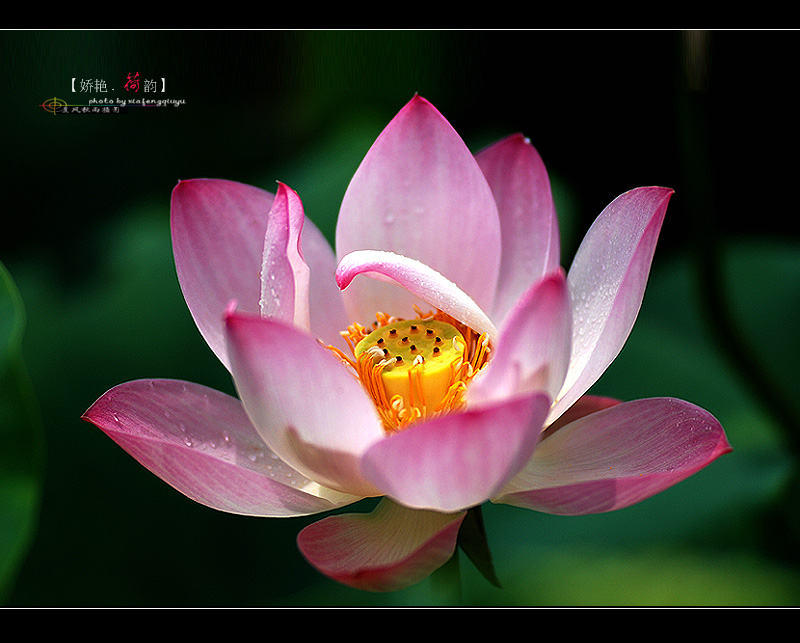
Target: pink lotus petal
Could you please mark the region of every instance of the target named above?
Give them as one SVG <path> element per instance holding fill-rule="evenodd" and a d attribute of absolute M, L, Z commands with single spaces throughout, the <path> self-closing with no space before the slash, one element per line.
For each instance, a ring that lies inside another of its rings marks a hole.
<path fill-rule="evenodd" d="M 532 284 L 546 275 L 560 269 L 560 244 L 559 229 L 548 174 L 540 156 L 528 139 L 518 134 L 501 140 L 477 154 L 476 159 L 493 192 L 499 213 L 502 237 L 501 276 L 491 317 L 499 324 L 514 304 Z"/>
<path fill-rule="evenodd" d="M 311 334 L 322 341 L 325 345 L 334 345 L 342 349 L 348 347 L 340 334 L 351 322 L 345 312 L 343 298 L 335 279 L 337 261 L 332 248 L 320 230 L 306 218 L 302 233 L 301 242 L 303 255 L 310 269 L 309 297 Z"/>
<path fill-rule="evenodd" d="M 353 251 L 378 249 L 400 254 L 424 263 L 454 282 L 486 311 L 491 310 L 497 283 L 501 250 L 500 227 L 495 203 L 490 189 L 472 154 L 452 127 L 428 101 L 416 96 L 404 107 L 379 136 L 355 173 L 342 202 L 336 233 L 336 249 L 339 260 Z M 376 310 L 398 316 L 395 310 L 386 310 L 387 302 L 396 302 L 404 309 L 411 309 L 411 298 L 395 292 L 378 282 L 363 282 L 344 295 L 348 312 L 354 320 L 372 319 Z"/>
<path fill-rule="evenodd" d="M 554 514 L 576 515 L 604 512 L 623 508 L 645 499 L 685 479 L 731 449 L 721 425 L 711 414 L 687 402 L 668 398 L 653 398 L 622 403 L 590 414 L 569 424 L 541 441 L 527 467 L 510 482 L 495 501 Z"/>
<path fill-rule="evenodd" d="M 341 583 L 361 590 L 381 592 L 396 591 L 410 586 L 422 580 L 445 563 L 454 554 L 459 528 L 465 513 L 449 514 L 410 510 L 383 499 L 371 514 L 347 514 L 328 517 L 305 528 L 298 536 L 298 547 L 309 563 L 325 575 Z"/>
<path fill-rule="evenodd" d="M 440 416 L 432 420 L 414 425 L 378 443 L 365 453 L 362 465 L 364 475 L 387 496 L 408 507 L 447 512 L 458 511 L 481 503 L 494 494 L 526 464 L 534 450 L 550 403 L 549 398 L 541 394 L 526 396 L 464 412 Z"/>
<path fill-rule="evenodd" d="M 621 403 L 621 400 L 602 396 L 584 395 L 564 413 L 559 416 L 557 420 L 548 426 L 542 437 L 546 437 L 574 421 L 600 410 L 614 406 Z"/>
<path fill-rule="evenodd" d="M 468 392 L 469 404 L 480 404 L 488 400 L 499 400 L 515 395 L 543 390 L 552 400 L 561 389 L 569 363 L 571 341 L 571 313 L 564 273 L 560 271 L 541 280 L 528 289 L 508 315 L 490 363 L 476 378 Z"/>
<path fill-rule="evenodd" d="M 276 517 L 313 514 L 349 504 L 359 499 L 319 487 L 277 459 L 257 434 L 238 400 L 217 391 L 192 383 L 170 380 L 138 380 L 119 385 L 105 393 L 82 417 L 97 426 L 148 469 L 179 491 L 197 502 L 222 511 L 239 514 Z"/>
<path fill-rule="evenodd" d="M 225 317 L 233 377 L 241 400 L 256 429 L 270 448 L 285 462 L 308 477 L 327 487 L 356 495 L 375 495 L 375 489 L 364 481 L 359 471 L 359 458 L 373 443 L 386 438 L 373 403 L 359 383 L 335 355 L 311 337 L 293 327 L 268 319 L 231 312 Z"/>
<path fill-rule="evenodd" d="M 362 274 L 384 281 L 393 281 L 419 299 L 415 300 L 424 310 L 431 307 L 438 308 L 480 333 L 486 332 L 492 341 L 497 338 L 497 330 L 489 318 L 471 298 L 455 284 L 431 268 L 415 260 L 392 253 L 379 251 L 356 251 L 343 258 L 337 268 L 336 279 L 339 286 L 343 290 L 349 287 L 356 276 Z M 413 316 L 413 309 L 396 310 L 394 306 L 391 313 L 397 316 Z M 401 291 L 393 285 L 394 298 L 390 297 L 387 301 L 394 301 Z"/>
<path fill-rule="evenodd" d="M 201 333 L 213 351 L 224 364 L 229 367 L 223 327 L 223 312 L 231 299 L 235 299 L 242 311 L 257 312 L 261 295 L 260 274 L 267 218 L 273 203 L 273 195 L 257 188 L 232 181 L 199 179 L 179 182 L 172 194 L 171 221 L 173 249 L 178 278 L 191 313 Z"/>
<path fill-rule="evenodd" d="M 260 311 L 262 265 L 266 231 L 275 196 L 266 191 L 237 182 L 209 179 L 199 179 L 180 182 L 173 191 L 171 209 L 172 240 L 177 274 L 186 301 L 199 330 L 213 351 L 226 367 L 230 368 L 224 334 L 223 319 L 224 311 L 231 300 L 236 300 L 239 311 L 255 313 Z M 336 262 L 331 247 L 311 221 L 306 218 L 302 225 L 302 254 L 311 270 L 309 288 L 312 301 L 311 330 L 328 343 L 341 342 L 338 331 L 347 326 L 342 299 L 333 279 Z"/>
<path fill-rule="evenodd" d="M 303 257 L 300 242 L 301 232 L 304 222 L 304 214 L 301 201 L 295 192 L 280 182 L 268 217 L 262 258 L 260 311 L 263 316 L 294 325 L 306 331 L 310 331 L 309 292 L 309 269 Z"/>
<path fill-rule="evenodd" d="M 548 423 L 554 420 L 588 390 L 620 352 L 639 312 L 656 244 L 672 190 L 665 188 L 654 187 L 634 189 L 618 197 L 604 210 L 591 227 L 579 248 L 568 274 L 568 283 L 573 309 L 573 349 L 570 367 L 564 386 L 551 413 Z"/>

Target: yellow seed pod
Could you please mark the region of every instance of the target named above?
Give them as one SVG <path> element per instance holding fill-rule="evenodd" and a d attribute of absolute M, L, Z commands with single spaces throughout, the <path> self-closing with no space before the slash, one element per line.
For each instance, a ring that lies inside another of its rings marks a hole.
<path fill-rule="evenodd" d="M 372 365 L 379 367 L 380 378 L 386 401 L 390 401 L 398 396 L 402 397 L 405 408 L 418 408 L 423 417 L 436 410 L 452 388 L 455 372 L 465 360 L 466 343 L 461 333 L 453 325 L 434 319 L 413 319 L 394 322 L 377 328 L 357 344 L 354 351 L 357 362 L 362 363 L 370 357 Z"/>

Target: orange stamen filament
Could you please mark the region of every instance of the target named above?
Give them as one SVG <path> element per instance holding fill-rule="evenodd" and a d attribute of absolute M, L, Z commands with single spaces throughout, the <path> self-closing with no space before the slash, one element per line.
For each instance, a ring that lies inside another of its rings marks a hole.
<path fill-rule="evenodd" d="M 344 363 L 351 368 L 373 400 L 387 432 L 392 433 L 403 429 L 414 422 L 460 409 L 464 404 L 464 394 L 471 380 L 488 362 L 491 349 L 486 335 L 477 333 L 441 311 L 425 315 L 417 308 L 417 319 L 408 321 L 378 312 L 371 328 L 354 323 L 341 333 L 349 346 L 352 357 L 335 347 L 328 346 Z"/>

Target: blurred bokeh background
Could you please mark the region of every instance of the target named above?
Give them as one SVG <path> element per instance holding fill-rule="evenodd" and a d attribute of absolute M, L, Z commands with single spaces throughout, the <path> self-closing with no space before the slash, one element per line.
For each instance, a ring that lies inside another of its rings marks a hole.
<path fill-rule="evenodd" d="M 675 187 L 640 315 L 627 346 L 593 391 L 626 399 L 653 396 L 678 396 L 711 410 L 724 424 L 735 450 L 683 483 L 637 506 L 614 513 L 576 518 L 555 517 L 502 506 L 485 506 L 484 517 L 501 589 L 491 586 L 461 555 L 463 605 L 796 605 L 800 602 L 799 389 L 800 254 L 794 186 L 797 180 L 796 31 L 334 31 L 2 31 L 2 229 L 0 241 L 0 476 L 0 601 L 7 606 L 129 606 L 436 605 L 450 602 L 430 579 L 402 592 L 378 596 L 345 588 L 320 576 L 305 563 L 294 546 L 297 532 L 316 518 L 269 520 L 227 515 L 195 504 L 154 477 L 80 416 L 104 391 L 121 382 L 144 377 L 181 378 L 233 393 L 232 383 L 196 330 L 180 293 L 172 261 L 168 219 L 170 192 L 180 178 L 228 178 L 273 190 L 278 179 L 298 190 L 310 218 L 332 239 L 338 207 L 350 177 L 377 134 L 416 92 L 433 102 L 474 150 L 517 130 L 529 137 L 549 167 L 560 219 L 565 267 L 594 217 L 617 195 L 636 186 L 657 184 Z M 128 73 L 158 81 L 158 97 L 185 102 L 178 107 L 131 108 L 123 115 L 54 116 L 40 106 L 52 98 L 83 105 L 89 97 L 121 98 Z M 72 92 L 72 79 L 105 81 L 106 94 Z"/>

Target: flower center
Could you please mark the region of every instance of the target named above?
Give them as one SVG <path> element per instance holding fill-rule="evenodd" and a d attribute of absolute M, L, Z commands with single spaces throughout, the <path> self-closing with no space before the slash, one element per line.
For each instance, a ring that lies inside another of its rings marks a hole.
<path fill-rule="evenodd" d="M 330 346 L 354 371 L 374 402 L 388 433 L 398 431 L 417 421 L 461 408 L 464 403 L 464 393 L 470 380 L 488 362 L 489 344 L 485 334 L 481 336 L 444 313 L 423 315 L 418 312 L 418 318 L 411 320 L 393 318 L 379 312 L 371 329 L 355 323 L 342 332 L 352 351 L 352 358 Z"/>

